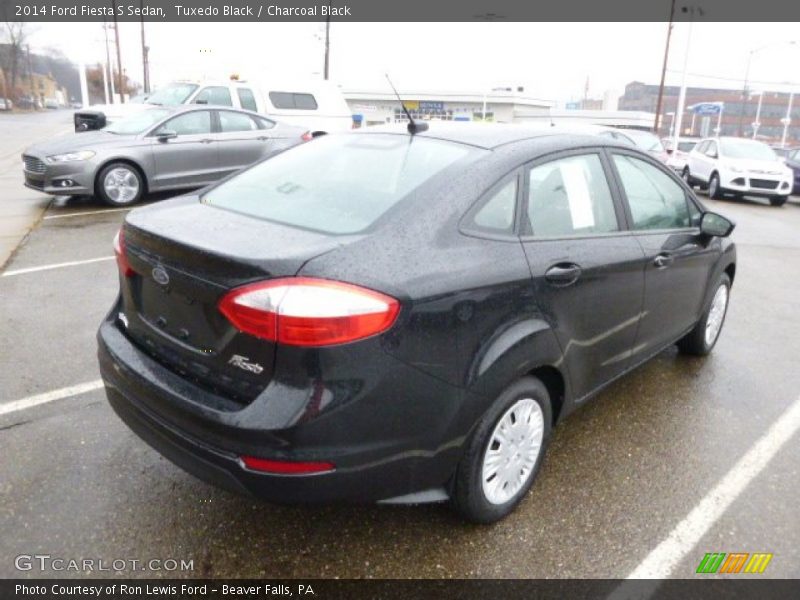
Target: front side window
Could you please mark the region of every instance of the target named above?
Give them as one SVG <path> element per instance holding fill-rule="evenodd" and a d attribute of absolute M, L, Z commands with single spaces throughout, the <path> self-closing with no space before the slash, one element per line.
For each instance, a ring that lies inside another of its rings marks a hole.
<path fill-rule="evenodd" d="M 690 214 L 684 190 L 679 183 L 653 165 L 645 161 L 631 156 L 615 154 L 613 158 L 627 198 L 633 221 L 633 229 L 642 230 L 683 228 L 691 226 Z"/>
<path fill-rule="evenodd" d="M 245 88 L 237 88 L 237 94 L 240 102 L 241 108 L 252 111 L 257 112 L 257 105 L 255 97 L 251 89 Z"/>
<path fill-rule="evenodd" d="M 211 111 L 200 110 L 186 113 L 178 116 L 164 123 L 156 132 L 156 135 L 165 131 L 173 131 L 179 135 L 193 135 L 208 134 L 212 132 L 211 123 Z"/>
<path fill-rule="evenodd" d="M 256 130 L 258 127 L 254 120 L 249 115 L 228 111 L 219 111 L 220 128 L 222 133 L 248 131 Z"/>
<path fill-rule="evenodd" d="M 584 235 L 613 232 L 619 229 L 611 193 L 599 155 L 587 154 L 562 158 L 537 166 L 529 171 L 528 214 L 534 237 Z"/>
<path fill-rule="evenodd" d="M 212 87 L 206 87 L 198 93 L 194 101 L 195 104 L 205 104 L 219 106 L 233 106 L 230 92 L 227 87 L 217 86 Z"/>
<path fill-rule="evenodd" d="M 334 234 L 350 234 L 366 229 L 391 208 L 408 197 L 411 192 L 456 162 L 485 156 L 486 152 L 470 146 L 427 138 L 385 134 L 343 134 L 324 136 L 294 147 L 242 172 L 207 192 L 202 199 L 203 203 L 284 224 Z"/>
<path fill-rule="evenodd" d="M 488 199 L 475 213 L 472 220 L 475 225 L 480 228 L 497 232 L 508 232 L 513 228 L 517 194 L 517 186 L 516 177 L 505 184 Z"/>

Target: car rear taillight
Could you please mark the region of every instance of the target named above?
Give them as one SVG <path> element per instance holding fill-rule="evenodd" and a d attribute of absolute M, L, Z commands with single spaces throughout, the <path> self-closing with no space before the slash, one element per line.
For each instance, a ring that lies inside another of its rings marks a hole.
<path fill-rule="evenodd" d="M 114 239 L 113 245 L 119 270 L 122 275 L 126 277 L 132 276 L 134 272 L 129 263 L 126 252 L 124 240 L 124 233 L 123 228 L 120 228 Z"/>
<path fill-rule="evenodd" d="M 305 131 L 301 136 L 302 141 L 306 142 L 312 140 L 314 136 L 312 135 L 311 131 Z"/>
<path fill-rule="evenodd" d="M 242 466 L 250 470 L 285 475 L 295 475 L 321 473 L 333 471 L 335 467 L 334 463 L 327 462 L 287 461 L 266 459 L 250 456 L 240 456 Z"/>
<path fill-rule="evenodd" d="M 350 284 L 328 280 L 298 277 L 278 279 L 247 285 L 230 291 L 219 301 L 219 309 L 231 323 L 241 331 L 260 338 L 288 345 L 314 347 L 347 343 L 373 336 L 388 330 L 396 320 L 400 307 L 398 300 L 380 293 Z"/>

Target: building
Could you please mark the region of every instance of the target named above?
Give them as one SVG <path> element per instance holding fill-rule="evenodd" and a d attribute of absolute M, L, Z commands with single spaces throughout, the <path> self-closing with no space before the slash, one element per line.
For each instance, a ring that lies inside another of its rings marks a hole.
<path fill-rule="evenodd" d="M 717 125 L 717 117 L 696 115 L 688 108 L 696 104 L 722 102 L 721 135 L 737 135 L 752 136 L 759 102 L 758 93 L 751 93 L 743 100 L 741 90 L 730 89 L 689 87 L 686 92 L 685 109 L 682 121 L 682 135 L 712 135 Z M 763 91 L 759 119 L 758 138 L 770 142 L 780 141 L 784 128 L 782 120 L 786 115 L 790 100 L 790 94 L 785 92 Z M 659 85 L 650 85 L 636 81 L 628 84 L 619 100 L 619 108 L 623 110 L 647 111 L 655 113 L 659 89 Z M 674 124 L 680 88 L 676 86 L 665 86 L 659 131 L 662 136 L 669 135 Z M 791 121 L 787 134 L 787 143 L 800 143 L 800 101 L 792 102 Z"/>
<path fill-rule="evenodd" d="M 535 98 L 525 94 L 523 88 L 513 89 L 510 88 L 483 93 L 466 91 L 459 92 L 404 90 L 402 94 L 403 102 L 413 118 L 422 120 L 489 121 L 504 123 L 517 123 L 519 114 L 533 110 L 546 112 L 556 105 L 553 101 Z M 342 90 L 346 100 L 352 112 L 357 125 L 370 125 L 405 122 L 407 119 L 396 96 L 390 89 L 377 91 L 358 88 L 351 88 Z"/>

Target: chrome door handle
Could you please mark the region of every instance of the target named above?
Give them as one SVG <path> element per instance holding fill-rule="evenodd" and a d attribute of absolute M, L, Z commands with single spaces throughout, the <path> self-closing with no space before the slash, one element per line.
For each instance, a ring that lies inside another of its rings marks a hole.
<path fill-rule="evenodd" d="M 674 258 L 667 254 L 659 254 L 654 258 L 653 264 L 658 268 L 665 268 L 669 266 L 674 262 Z"/>

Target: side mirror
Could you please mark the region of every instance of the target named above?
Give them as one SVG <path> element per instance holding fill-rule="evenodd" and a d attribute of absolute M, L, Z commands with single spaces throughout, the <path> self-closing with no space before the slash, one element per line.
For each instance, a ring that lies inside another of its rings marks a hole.
<path fill-rule="evenodd" d="M 208 100 L 204 99 L 196 99 L 193 104 L 206 105 L 208 104 Z"/>
<path fill-rule="evenodd" d="M 171 139 L 175 139 L 178 135 L 176 131 L 172 130 L 162 130 L 156 134 L 158 141 L 163 143 Z"/>
<path fill-rule="evenodd" d="M 667 147 L 666 152 L 668 155 L 672 155 L 673 154 L 673 150 L 672 148 L 668 148 Z"/>
<path fill-rule="evenodd" d="M 715 152 L 713 152 L 708 154 L 708 156 L 711 158 L 716 159 L 718 158 L 718 154 Z"/>
<path fill-rule="evenodd" d="M 726 237 L 730 235 L 735 227 L 735 223 L 724 217 L 716 213 L 710 212 L 705 212 L 702 216 L 700 224 L 700 229 L 703 234 L 714 237 Z"/>

